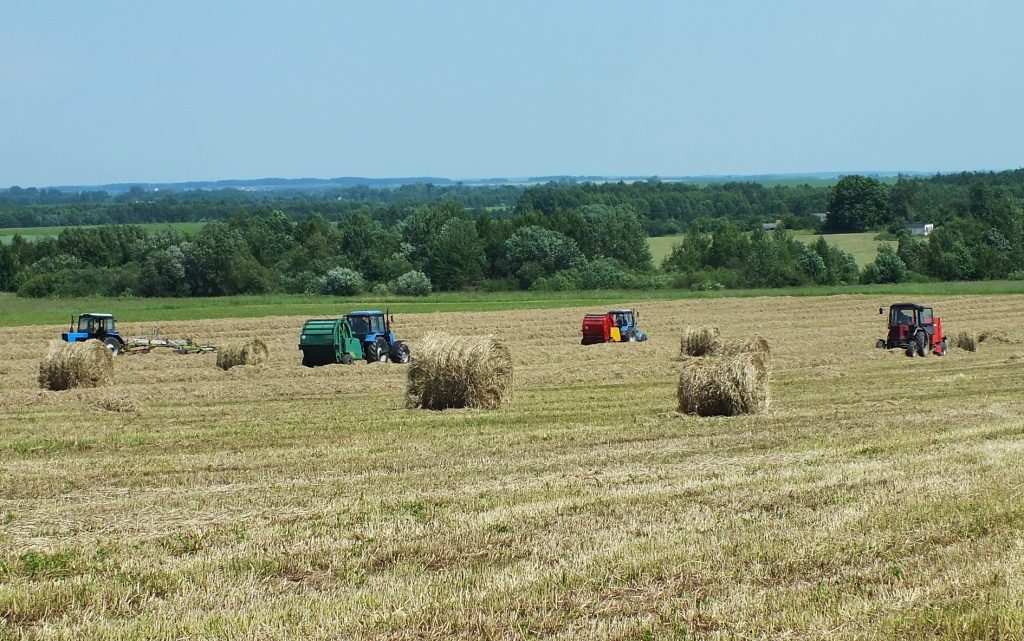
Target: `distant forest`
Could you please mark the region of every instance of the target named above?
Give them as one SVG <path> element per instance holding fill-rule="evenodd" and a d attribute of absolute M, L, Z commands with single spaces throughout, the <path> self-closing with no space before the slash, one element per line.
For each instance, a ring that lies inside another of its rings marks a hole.
<path fill-rule="evenodd" d="M 0 288 L 27 296 L 119 295 L 126 296 L 197 296 L 266 292 L 353 294 L 363 292 L 418 294 L 433 290 L 776 287 L 789 285 L 1024 277 L 1024 169 L 1010 171 L 897 178 L 891 185 L 865 176 L 846 176 L 832 186 L 788 185 L 765 186 L 756 182 L 715 182 L 703 185 L 656 180 L 604 183 L 564 181 L 532 186 L 415 183 L 386 188 L 363 185 L 306 192 L 291 190 L 246 191 L 241 189 L 148 191 L 137 186 L 121 193 L 11 187 L 0 192 L 0 227 L 72 226 L 55 237 L 30 241 L 17 236 L 0 248 Z M 785 231 L 802 228 L 833 232 L 870 231 L 900 241 L 897 251 L 881 251 L 875 262 L 859 270 L 851 257 L 822 241 L 805 247 Z M 653 265 L 646 237 L 685 234 L 663 265 Z M 193 236 L 174 230 L 150 233 L 135 224 L 210 222 Z M 932 222 L 937 230 L 926 240 L 911 239 L 905 228 L 908 221 Z M 782 221 L 779 231 L 764 234 L 761 223 Z M 824 222 L 812 214 L 829 212 Z"/>

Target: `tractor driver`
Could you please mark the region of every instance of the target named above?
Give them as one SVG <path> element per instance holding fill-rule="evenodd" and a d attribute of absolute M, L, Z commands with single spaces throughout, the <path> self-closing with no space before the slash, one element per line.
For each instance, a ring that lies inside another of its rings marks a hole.
<path fill-rule="evenodd" d="M 896 315 L 896 325 L 912 325 L 913 321 L 912 316 L 902 309 L 898 309 Z"/>

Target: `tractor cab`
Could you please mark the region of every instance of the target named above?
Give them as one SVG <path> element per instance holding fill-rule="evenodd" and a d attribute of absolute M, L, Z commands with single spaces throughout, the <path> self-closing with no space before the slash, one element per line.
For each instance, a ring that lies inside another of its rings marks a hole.
<path fill-rule="evenodd" d="M 100 313 L 86 313 L 79 316 L 77 320 L 77 330 L 74 317 L 68 330 L 61 335 L 62 340 L 70 343 L 87 341 L 93 339 L 102 341 L 116 356 L 124 347 L 124 342 L 116 328 L 116 322 L 113 315 Z"/>
<path fill-rule="evenodd" d="M 613 327 L 617 327 L 622 341 L 642 341 L 646 340 L 646 335 L 638 329 L 637 324 L 639 314 L 633 309 L 616 309 L 608 312 Z"/>
<path fill-rule="evenodd" d="M 409 361 L 409 349 L 402 341 L 396 340 L 395 336 L 391 329 L 393 319 L 390 315 L 378 310 L 352 311 L 345 315 L 353 337 L 357 338 L 362 344 L 363 353 L 368 362 L 386 362 L 390 360 L 397 363 L 405 363 Z"/>
<path fill-rule="evenodd" d="M 923 356 L 931 351 L 938 355 L 945 355 L 946 345 L 942 330 L 941 319 L 935 317 L 932 308 L 910 302 L 893 304 L 888 309 L 888 328 L 887 337 L 878 341 L 876 346 L 888 349 L 899 348 L 907 350 L 908 355 L 916 354 Z M 879 314 L 883 315 L 886 313 L 884 308 L 879 308 Z"/>

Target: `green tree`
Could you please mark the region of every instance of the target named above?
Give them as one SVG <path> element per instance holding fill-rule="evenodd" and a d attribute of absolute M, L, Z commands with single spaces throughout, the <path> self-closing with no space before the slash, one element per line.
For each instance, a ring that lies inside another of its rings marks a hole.
<path fill-rule="evenodd" d="M 486 258 L 483 243 L 478 234 L 476 225 L 473 221 L 456 218 L 452 218 L 445 222 L 441 229 L 428 243 L 426 254 L 425 270 L 434 285 L 440 290 L 455 290 L 477 282 L 483 274 Z"/>
<path fill-rule="evenodd" d="M 0 243 L 0 291 L 8 291 L 13 288 L 14 282 L 18 269 L 18 264 L 15 252 L 5 244 Z"/>
<path fill-rule="evenodd" d="M 366 287 L 366 283 L 361 273 L 355 270 L 341 267 L 337 267 L 328 271 L 324 277 L 322 285 L 322 293 L 335 296 L 354 296 L 364 291 Z"/>
<path fill-rule="evenodd" d="M 397 295 L 414 296 L 426 296 L 432 291 L 432 284 L 428 276 L 424 272 L 414 270 L 401 275 L 393 283 L 391 288 Z"/>
<path fill-rule="evenodd" d="M 877 270 L 877 282 L 882 283 L 899 283 L 906 280 L 907 270 L 906 266 L 903 261 L 890 245 L 880 245 L 877 254 L 874 264 Z"/>
<path fill-rule="evenodd" d="M 536 263 L 543 271 L 543 275 L 550 275 L 562 269 L 569 269 L 586 261 L 576 242 L 560 233 L 535 226 L 529 226 L 517 230 L 506 243 L 506 255 L 511 271 L 517 271 L 528 263 Z"/>
<path fill-rule="evenodd" d="M 845 232 L 870 230 L 879 228 L 887 222 L 887 214 L 889 207 L 888 193 L 884 184 L 873 178 L 856 175 L 843 177 L 833 188 L 828 201 L 828 217 L 826 221 L 826 228 L 831 231 Z"/>

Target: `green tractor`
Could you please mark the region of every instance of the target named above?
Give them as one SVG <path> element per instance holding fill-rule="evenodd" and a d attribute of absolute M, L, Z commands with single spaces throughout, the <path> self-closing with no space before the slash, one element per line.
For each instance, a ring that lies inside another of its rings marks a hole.
<path fill-rule="evenodd" d="M 343 317 L 334 319 L 313 319 L 305 322 L 300 337 L 299 348 L 302 352 L 302 366 L 311 367 L 338 363 L 351 365 L 355 360 L 364 358 L 362 343 L 359 338 L 353 336 L 351 327 L 347 319 Z"/>

